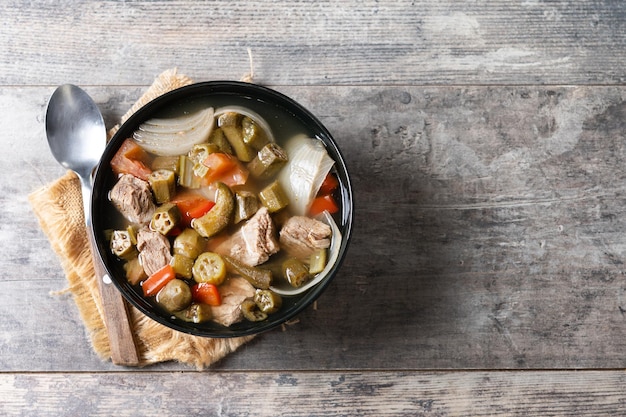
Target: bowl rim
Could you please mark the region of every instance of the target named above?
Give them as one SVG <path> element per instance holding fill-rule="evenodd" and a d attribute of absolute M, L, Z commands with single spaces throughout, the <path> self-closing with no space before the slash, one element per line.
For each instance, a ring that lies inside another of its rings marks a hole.
<path fill-rule="evenodd" d="M 142 313 L 153 320 L 174 330 L 197 336 L 216 338 L 226 338 L 246 336 L 266 332 L 292 319 L 315 301 L 324 291 L 335 277 L 344 261 L 352 233 L 354 218 L 354 204 L 352 186 L 345 159 L 334 138 L 325 126 L 310 111 L 290 97 L 271 88 L 255 84 L 238 81 L 221 81 L 217 80 L 192 83 L 170 91 L 150 101 L 140 108 L 121 124 L 107 145 L 95 172 L 90 207 L 92 221 L 90 227 L 96 243 L 97 254 L 112 282 L 128 302 Z M 333 159 L 340 178 L 340 187 L 342 199 L 341 225 L 342 239 L 338 259 L 326 278 L 300 296 L 291 308 L 283 314 L 278 313 L 274 319 L 250 324 L 241 328 L 220 326 L 204 326 L 164 317 L 156 312 L 145 299 L 134 291 L 128 291 L 132 286 L 124 280 L 118 279 L 111 266 L 111 257 L 102 230 L 102 220 L 98 212 L 105 197 L 97 192 L 98 187 L 104 187 L 111 175 L 109 162 L 121 144 L 141 123 L 160 111 L 175 103 L 213 94 L 232 94 L 258 101 L 267 101 L 296 117 L 316 134 L 317 139 L 321 139 Z"/>

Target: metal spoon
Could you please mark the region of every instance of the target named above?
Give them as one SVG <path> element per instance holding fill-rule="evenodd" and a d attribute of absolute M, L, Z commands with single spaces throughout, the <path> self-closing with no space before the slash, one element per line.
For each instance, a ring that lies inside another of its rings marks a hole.
<path fill-rule="evenodd" d="M 45 125 L 49 147 L 54 157 L 62 166 L 75 172 L 80 179 L 86 225 L 92 253 L 93 261 L 102 300 L 103 314 L 109 337 L 112 361 L 117 364 L 126 365 L 137 365 L 139 362 L 128 315 L 128 308 L 119 291 L 112 285 L 105 285 L 104 280 L 110 281 L 96 248 L 91 230 L 90 208 L 92 184 L 92 174 L 100 159 L 106 145 L 106 131 L 104 121 L 98 107 L 85 91 L 75 85 L 68 84 L 58 87 L 52 95 L 47 106 Z"/>
<path fill-rule="evenodd" d="M 74 85 L 66 84 L 57 88 L 49 100 L 46 116 L 46 133 L 50 149 L 54 157 L 62 166 L 75 172 L 81 181 L 81 186 L 86 224 L 90 226 L 90 197 L 92 185 L 91 176 L 94 169 L 98 163 L 106 145 L 106 131 L 104 121 L 98 107 L 85 91 Z"/>

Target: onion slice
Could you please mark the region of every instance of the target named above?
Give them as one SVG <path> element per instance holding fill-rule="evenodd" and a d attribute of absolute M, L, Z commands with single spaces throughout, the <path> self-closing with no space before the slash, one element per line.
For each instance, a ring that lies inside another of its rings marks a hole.
<path fill-rule="evenodd" d="M 315 218 L 331 226 L 332 234 L 331 244 L 329 250 L 329 256 L 325 268 L 306 284 L 298 288 L 293 288 L 287 284 L 281 287 L 270 286 L 270 289 L 278 294 L 286 296 L 292 296 L 300 294 L 321 282 L 329 273 L 337 261 L 342 241 L 342 235 L 337 225 L 331 215 L 326 210 Z"/>
<path fill-rule="evenodd" d="M 308 138 L 304 135 L 299 135 L 289 139 L 284 148 L 288 156 L 288 161 L 278 175 L 278 179 L 289 200 L 291 211 L 296 215 L 305 215 L 326 176 L 332 167 L 334 162 L 328 154 L 321 140 Z"/>
<path fill-rule="evenodd" d="M 143 148 L 147 151 L 156 155 L 167 156 L 174 156 L 188 153 L 195 144 L 201 143 L 207 140 L 214 126 L 214 109 L 210 107 L 191 114 L 168 119 L 160 118 L 154 118 L 147 121 L 140 125 L 133 135 L 133 139 Z"/>
<path fill-rule="evenodd" d="M 241 114 L 250 118 L 260 126 L 265 132 L 270 142 L 275 142 L 274 137 L 272 131 L 269 126 L 265 119 L 257 113 L 248 109 L 244 107 L 238 106 L 225 106 L 215 110 L 215 118 L 216 118 L 225 113 L 233 112 L 236 113 Z"/>

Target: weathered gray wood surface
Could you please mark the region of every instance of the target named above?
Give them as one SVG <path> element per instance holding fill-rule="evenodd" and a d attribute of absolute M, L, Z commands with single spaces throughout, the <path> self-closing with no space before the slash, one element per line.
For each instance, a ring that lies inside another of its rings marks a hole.
<path fill-rule="evenodd" d="M 542 372 L 373 372 L 364 374 L 355 372 L 317 372 L 308 373 L 268 372 L 196 374 L 164 373 L 138 373 L 129 378 L 128 374 L 118 373 L 100 375 L 86 374 L 50 374 L 40 377 L 29 374 L 0 375 L 0 398 L 6 398 L 0 409 L 6 415 L 35 416 L 52 415 L 59 410 L 64 410 L 62 415 L 75 415 L 135 417 L 162 415 L 168 410 L 167 416 L 209 415 L 232 416 L 356 416 L 366 415 L 381 416 L 491 416 L 566 415 L 579 416 L 622 415 L 626 409 L 623 387 L 626 379 L 622 371 Z M 84 399 L 74 394 L 77 389 L 94 394 L 87 406 Z"/>
<path fill-rule="evenodd" d="M 625 59 L 626 3 L 614 1 L 391 2 L 190 2 L 29 2 L 16 0 L 0 3 L 0 250 L 0 415 L 148 415 L 160 410 L 169 415 L 195 414 L 204 407 L 216 415 L 397 415 L 413 411 L 412 415 L 575 415 L 624 414 L 623 369 L 626 365 L 625 203 L 626 115 Z M 159 72 L 175 66 L 196 80 L 237 79 L 249 70 L 247 47 L 252 49 L 255 81 L 282 91 L 308 107 L 333 132 L 351 170 L 356 200 L 356 224 L 351 248 L 339 275 L 313 308 L 301 315 L 297 324 L 262 335 L 202 374 L 174 362 L 143 369 L 124 369 L 99 360 L 93 353 L 70 295 L 53 293 L 67 286 L 62 270 L 27 204 L 27 194 L 64 174 L 47 150 L 43 121 L 47 99 L 58 84 L 70 82 L 84 86 L 102 108 L 107 126 L 113 126 Z M 208 388 L 213 397 L 209 403 L 195 396 Z"/>
<path fill-rule="evenodd" d="M 1 84 L 59 84 L 72 80 L 79 84 L 132 85 L 148 83 L 164 68 L 178 66 L 195 78 L 228 79 L 249 69 L 245 47 L 253 50 L 257 80 L 267 84 L 560 84 L 611 84 L 624 82 L 622 52 L 626 44 L 626 3 L 613 0 L 580 2 L 575 0 L 500 0 L 485 2 L 423 0 L 377 1 L 262 1 L 252 5 L 245 1 L 214 2 L 176 1 L 37 1 L 9 0 L 1 3 L 3 55 L 6 59 L 0 61 Z"/>

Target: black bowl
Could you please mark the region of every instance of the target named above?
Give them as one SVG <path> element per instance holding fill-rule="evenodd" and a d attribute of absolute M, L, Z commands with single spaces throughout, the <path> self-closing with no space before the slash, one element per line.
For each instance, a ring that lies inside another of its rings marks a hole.
<path fill-rule="evenodd" d="M 118 130 L 106 148 L 95 175 L 92 199 L 92 226 L 97 248 L 112 281 L 127 301 L 148 317 L 174 330 L 205 337 L 236 337 L 260 333 L 274 328 L 291 319 L 316 300 L 336 275 L 345 256 L 350 238 L 353 219 L 353 200 L 350 180 L 343 157 L 331 135 L 318 119 L 298 103 L 286 96 L 269 88 L 247 83 L 228 81 L 216 81 L 192 84 L 167 93 L 148 103 L 131 116 Z M 334 159 L 336 172 L 339 179 L 342 211 L 339 215 L 338 225 L 343 237 L 338 258 L 327 277 L 314 287 L 302 294 L 283 298 L 283 305 L 280 311 L 269 316 L 265 321 L 257 322 L 242 321 L 227 327 L 211 322 L 195 324 L 180 320 L 165 312 L 143 297 L 139 290 L 127 282 L 122 264 L 110 251 L 105 235 L 115 211 L 108 198 L 108 193 L 117 179 L 110 167 L 110 161 L 124 140 L 131 136 L 141 123 L 151 118 L 177 109 L 193 107 L 195 103 L 201 103 L 206 100 L 216 100 L 220 103 L 249 106 L 266 119 L 275 134 L 290 125 L 295 120 L 309 130 L 308 134 L 323 141 L 330 156 Z"/>

